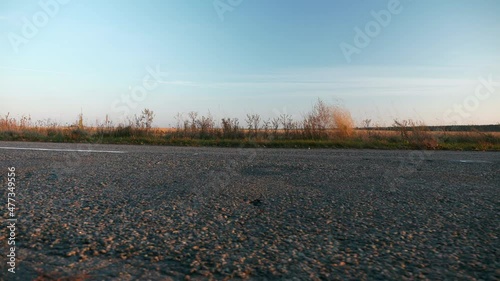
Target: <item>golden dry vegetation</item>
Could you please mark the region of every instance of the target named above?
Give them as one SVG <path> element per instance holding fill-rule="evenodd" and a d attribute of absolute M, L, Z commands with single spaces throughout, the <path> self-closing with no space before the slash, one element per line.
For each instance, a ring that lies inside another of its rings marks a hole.
<path fill-rule="evenodd" d="M 0 140 L 23 141 L 106 143 L 141 144 L 209 146 L 266 147 L 310 147 L 404 149 L 442 149 L 465 150 L 500 150 L 500 126 L 488 126 L 499 131 L 486 132 L 479 126 L 465 126 L 462 132 L 451 126 L 429 127 L 421 122 L 410 120 L 395 120 L 391 127 L 381 128 L 370 126 L 370 120 L 364 120 L 362 127 L 356 127 L 351 114 L 346 108 L 328 105 L 319 99 L 309 113 L 301 120 L 293 120 L 290 115 L 283 114 L 272 119 L 264 120 L 257 114 L 250 115 L 242 122 L 235 118 L 222 118 L 219 122 L 210 115 L 202 116 L 195 112 L 190 112 L 186 115 L 176 114 L 177 123 L 175 128 L 153 128 L 154 112 L 148 109 L 144 110 L 141 115 L 130 118 L 127 124 L 114 125 L 108 119 L 93 126 L 84 125 L 82 113 L 73 125 L 62 125 L 49 121 L 39 121 L 33 122 L 28 115 L 15 119 L 8 114 L 0 118 Z"/>

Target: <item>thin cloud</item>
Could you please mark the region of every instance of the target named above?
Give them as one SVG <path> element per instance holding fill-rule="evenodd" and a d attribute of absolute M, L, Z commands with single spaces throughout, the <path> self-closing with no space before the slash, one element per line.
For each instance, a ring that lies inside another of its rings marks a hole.
<path fill-rule="evenodd" d="M 46 73 L 63 74 L 69 74 L 67 73 L 61 72 L 49 70 L 40 69 L 22 68 L 17 68 L 0 66 L 0 69 L 2 69 L 16 71 L 20 71 L 37 72 Z"/>
<path fill-rule="evenodd" d="M 158 83 L 163 84 L 173 85 L 190 86 L 195 86 L 196 84 L 194 82 L 190 81 L 158 81 Z"/>

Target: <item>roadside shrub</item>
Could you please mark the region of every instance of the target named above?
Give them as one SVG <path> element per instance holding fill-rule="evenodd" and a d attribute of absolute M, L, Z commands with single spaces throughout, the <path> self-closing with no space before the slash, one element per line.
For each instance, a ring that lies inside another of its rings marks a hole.
<path fill-rule="evenodd" d="M 232 118 L 234 119 L 228 118 L 222 118 L 221 123 L 222 121 L 222 138 L 227 139 L 242 139 L 244 138 L 244 134 L 239 125 L 239 122 L 237 118 Z"/>
<path fill-rule="evenodd" d="M 148 130 L 152 128 L 152 125 L 155 115 L 153 111 L 149 109 L 146 108 L 142 111 L 140 116 L 135 115 L 134 118 L 135 126 L 136 128 L 140 128 Z"/>
<path fill-rule="evenodd" d="M 354 122 L 350 113 L 347 109 L 339 107 L 340 106 L 336 106 L 332 108 L 332 114 L 333 122 L 337 130 L 339 137 L 344 138 L 351 137 L 354 133 Z"/>
<path fill-rule="evenodd" d="M 0 134 L 0 138 L 6 140 L 13 140 L 17 139 L 19 135 L 18 134 L 16 131 L 8 130 L 6 131 L 2 131 Z"/>
<path fill-rule="evenodd" d="M 89 137 L 89 133 L 82 128 L 78 128 L 71 130 L 70 135 L 70 139 L 73 140 L 83 140 L 88 138 Z"/>
<path fill-rule="evenodd" d="M 22 131 L 23 139 L 25 139 L 29 141 L 38 140 L 36 141 L 44 140 L 45 138 L 45 136 L 36 131 L 26 129 Z"/>
<path fill-rule="evenodd" d="M 121 138 L 132 137 L 134 134 L 132 126 L 118 126 L 114 132 L 112 132 L 112 136 Z"/>
<path fill-rule="evenodd" d="M 307 139 L 324 139 L 328 138 L 328 131 L 332 129 L 334 126 L 332 115 L 332 108 L 320 99 L 318 99 L 316 103 L 313 107 L 312 111 L 307 114 L 302 122 L 303 136 Z"/>
<path fill-rule="evenodd" d="M 48 128 L 46 132 L 47 136 L 52 137 L 58 135 L 56 134 L 60 134 L 60 130 L 58 130 L 54 128 Z"/>
<path fill-rule="evenodd" d="M 394 126 L 400 133 L 401 139 L 406 143 L 416 148 L 421 149 L 436 149 L 439 145 L 437 140 L 431 133 L 428 127 L 422 122 L 416 122 L 410 119 L 401 121 L 394 120 Z"/>
<path fill-rule="evenodd" d="M 251 138 L 257 138 L 259 130 L 261 129 L 260 125 L 261 119 L 260 115 L 256 114 L 251 114 L 253 115 L 247 114 L 247 119 L 245 120 L 247 124 L 248 133 L 248 137 Z"/>

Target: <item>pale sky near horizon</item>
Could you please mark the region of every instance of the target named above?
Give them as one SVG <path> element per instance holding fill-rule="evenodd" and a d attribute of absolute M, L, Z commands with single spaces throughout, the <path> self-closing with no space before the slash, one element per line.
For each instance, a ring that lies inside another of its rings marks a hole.
<path fill-rule="evenodd" d="M 11 116 L 31 115 L 33 120 L 50 119 L 62 124 L 74 122 L 82 109 L 86 124 L 91 125 L 109 115 L 115 123 L 123 122 L 123 115 L 138 114 L 144 107 L 156 112 L 154 126 L 165 127 L 175 125 L 175 114 L 196 111 L 205 116 L 209 112 L 218 119 L 225 117 L 238 117 L 242 125 L 246 114 L 258 113 L 265 118 L 272 118 L 287 112 L 299 120 L 319 98 L 329 103 L 345 106 L 360 126 L 363 119 L 372 119 L 372 123 L 387 127 L 396 119 L 413 119 L 431 125 L 456 124 L 500 124 L 500 1 L 492 0 L 467 1 L 463 0 L 348 0 L 164 0 L 137 1 L 59 0 L 0 0 L 0 116 L 10 112 Z M 160 71 L 160 76 L 148 81 L 145 90 L 143 78 L 149 73 Z M 345 45 L 356 51 L 346 58 Z"/>

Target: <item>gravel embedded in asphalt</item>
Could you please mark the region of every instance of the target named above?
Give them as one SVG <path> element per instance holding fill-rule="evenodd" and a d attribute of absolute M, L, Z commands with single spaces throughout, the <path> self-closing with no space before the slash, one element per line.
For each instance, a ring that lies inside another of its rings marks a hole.
<path fill-rule="evenodd" d="M 500 153 L 493 152 L 261 149 L 203 148 L 1 142 L 0 146 L 106 150 L 123 151 L 127 153 L 93 153 L 60 151 L 0 150 L 0 178 L 3 202 L 7 201 L 7 167 L 14 166 L 17 171 L 17 230 L 16 241 L 17 253 L 16 274 L 8 273 L 6 261 L 0 263 L 0 277 L 4 280 L 54 280 L 58 278 L 93 280 L 204 280 L 208 279 L 293 280 L 408 280 L 419 279 L 442 280 L 498 280 L 500 276 L 499 233 Z M 8 228 L 2 227 L 0 232 L 4 261 L 7 253 Z M 9 218 L 5 208 L 2 217 Z"/>

